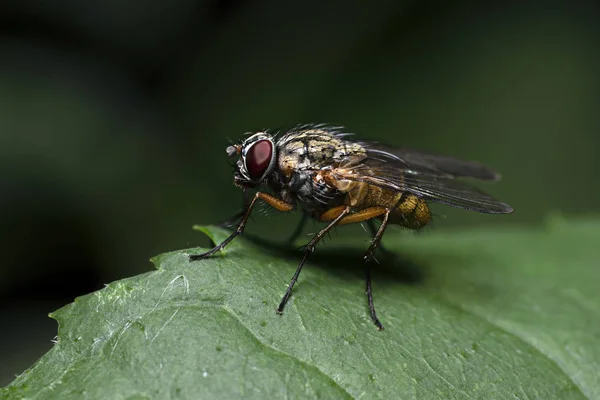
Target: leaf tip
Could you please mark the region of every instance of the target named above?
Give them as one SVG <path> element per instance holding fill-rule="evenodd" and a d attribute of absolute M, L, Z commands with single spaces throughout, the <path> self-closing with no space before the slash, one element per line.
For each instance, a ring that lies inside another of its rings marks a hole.
<path fill-rule="evenodd" d="M 209 228 L 209 226 L 203 225 L 193 225 L 192 229 L 198 231 L 205 233 L 211 240 L 215 240 L 214 239 L 213 235 Z"/>
<path fill-rule="evenodd" d="M 163 254 L 159 254 L 150 258 L 149 260 L 153 265 L 156 270 L 161 270 L 161 261 Z"/>
<path fill-rule="evenodd" d="M 210 240 L 212 246 L 221 241 L 225 239 L 229 234 L 223 229 L 215 226 L 207 225 L 193 225 L 193 230 L 199 231 L 205 234 Z M 225 255 L 225 250 L 221 248 L 220 253 Z"/>
<path fill-rule="evenodd" d="M 58 325 L 57 332 L 57 338 L 65 322 L 65 317 L 64 319 L 63 315 L 65 308 L 69 307 L 69 305 L 67 305 L 47 314 L 49 318 L 53 319 L 57 324 Z"/>

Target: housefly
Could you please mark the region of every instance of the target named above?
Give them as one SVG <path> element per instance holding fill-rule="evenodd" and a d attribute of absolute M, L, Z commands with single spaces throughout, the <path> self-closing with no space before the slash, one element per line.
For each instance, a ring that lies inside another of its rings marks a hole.
<path fill-rule="evenodd" d="M 239 213 L 237 229 L 225 240 L 206 253 L 189 256 L 190 260 L 198 260 L 212 255 L 223 248 L 242 232 L 256 203 L 261 201 L 280 211 L 293 211 L 300 207 L 304 214 L 326 224 L 307 244 L 303 257 L 277 309 L 277 313 L 282 313 L 305 262 L 325 234 L 338 225 L 367 222 L 374 235 L 364 257 L 366 264 L 366 293 L 371 317 L 378 330 L 383 329 L 374 307 L 371 288 L 370 267 L 374 253 L 389 223 L 416 230 L 426 226 L 432 218 L 427 202 L 435 202 L 476 212 L 492 214 L 505 214 L 513 211 L 510 206 L 460 181 L 461 177 L 495 182 L 501 178 L 496 172 L 479 163 L 398 147 L 387 147 L 376 142 L 356 140 L 342 128 L 320 124 L 299 125 L 280 135 L 262 131 L 252 133 L 240 143 L 227 147 L 226 152 L 230 158 L 238 158 L 234 168 L 234 184 L 243 190 L 246 200 L 243 212 Z M 381 221 L 378 229 L 372 221 L 376 219 Z M 249 197 L 250 189 L 258 189 Z"/>

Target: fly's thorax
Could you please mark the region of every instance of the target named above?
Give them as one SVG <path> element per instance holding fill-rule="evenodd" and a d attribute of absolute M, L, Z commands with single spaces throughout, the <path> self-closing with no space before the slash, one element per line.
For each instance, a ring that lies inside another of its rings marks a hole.
<path fill-rule="evenodd" d="M 284 185 L 298 202 L 301 207 L 309 211 L 321 210 L 331 206 L 343 204 L 343 195 L 334 187 L 329 185 L 324 181 L 319 173 L 311 170 L 301 170 L 294 173 L 289 181 Z"/>
<path fill-rule="evenodd" d="M 315 171 L 327 166 L 352 165 L 357 163 L 366 157 L 366 151 L 360 144 L 344 140 L 325 130 L 317 129 L 308 130 L 289 133 L 280 139 L 277 144 L 279 157 L 278 164 L 280 170 L 289 180 L 296 171 L 310 170 Z"/>

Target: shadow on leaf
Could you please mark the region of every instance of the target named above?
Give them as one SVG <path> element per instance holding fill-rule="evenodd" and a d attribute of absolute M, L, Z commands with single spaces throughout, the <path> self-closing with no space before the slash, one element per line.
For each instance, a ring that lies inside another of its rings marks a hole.
<path fill-rule="evenodd" d="M 420 265 L 410 259 L 388 250 L 384 246 L 377 249 L 376 260 L 371 262 L 372 277 L 381 286 L 398 282 L 411 285 L 420 285 L 426 280 L 426 269 L 424 265 Z M 317 248 L 309 258 L 309 262 L 341 278 L 351 280 L 364 279 L 365 269 L 365 264 L 363 257 L 366 249 L 341 247 L 327 248 L 322 246 Z M 300 262 L 304 249 L 288 245 L 284 243 L 272 242 L 251 234 L 245 234 L 244 239 L 264 249 L 273 255 Z"/>

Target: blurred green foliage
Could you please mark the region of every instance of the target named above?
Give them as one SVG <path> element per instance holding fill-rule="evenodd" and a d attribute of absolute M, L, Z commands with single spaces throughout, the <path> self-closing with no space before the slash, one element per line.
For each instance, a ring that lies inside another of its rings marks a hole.
<path fill-rule="evenodd" d="M 240 192 L 233 187 L 224 148 L 244 132 L 264 128 L 285 128 L 300 122 L 328 122 L 341 125 L 364 137 L 480 161 L 497 168 L 503 176 L 501 183 L 484 188 L 516 208 L 514 215 L 494 217 L 436 207 L 435 211 L 449 218 L 438 218 L 431 227 L 537 223 L 554 210 L 575 216 L 599 211 L 600 197 L 596 176 L 600 168 L 597 108 L 600 104 L 600 13 L 595 3 L 562 1 L 546 2 L 430 2 L 426 1 L 336 2 L 194 2 L 190 1 L 111 2 L 65 0 L 52 2 L 5 0 L 0 6 L 0 147 L 0 201 L 3 265 L 0 269 L 0 294 L 28 287 L 33 280 L 93 271 L 97 281 L 104 283 L 151 269 L 148 259 L 157 253 L 206 243 L 190 230 L 194 223 L 219 223 L 240 207 Z M 263 218 L 256 216 L 247 230 L 273 238 L 293 229 L 294 217 Z M 340 229 L 339 236 L 356 234 L 356 228 Z"/>

